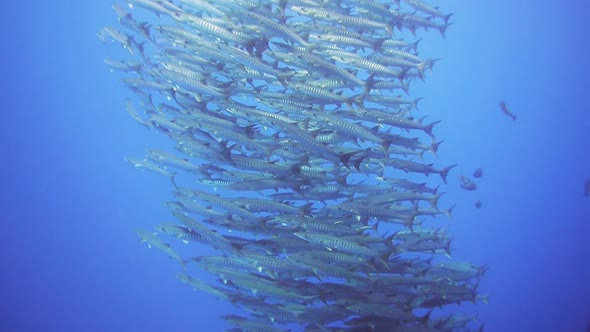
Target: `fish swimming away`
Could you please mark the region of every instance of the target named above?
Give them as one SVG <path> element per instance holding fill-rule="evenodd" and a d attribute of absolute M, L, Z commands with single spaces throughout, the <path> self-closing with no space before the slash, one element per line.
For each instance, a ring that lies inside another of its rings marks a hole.
<path fill-rule="evenodd" d="M 587 180 L 584 185 L 584 196 L 588 197 L 589 195 L 590 197 L 590 180 Z"/>
<path fill-rule="evenodd" d="M 511 118 L 512 118 L 513 121 L 516 120 L 517 116 L 510 111 L 508 107 L 504 101 L 500 101 L 499 104 L 499 106 L 501 110 L 503 113 Z"/>
<path fill-rule="evenodd" d="M 445 37 L 451 15 L 421 0 L 399 0 L 396 6 L 383 1 L 351 0 L 330 1 L 322 0 L 125 0 L 129 8 L 114 5 L 118 25 L 105 28 L 97 35 L 102 42 L 113 41 L 128 50 L 122 59 L 107 59 L 108 68 L 123 76 L 122 82 L 131 92 L 126 110 L 135 122 L 172 143 L 170 149 L 147 148 L 145 158 L 127 158 L 134 167 L 165 176 L 174 186 L 168 206 L 172 220 L 158 221 L 155 234 L 138 229 L 138 237 L 180 263 L 183 272 L 177 278 L 191 288 L 232 303 L 243 313 L 220 315 L 236 331 L 363 331 L 376 330 L 425 331 L 468 331 L 477 329 L 466 316 L 454 314 L 456 304 L 487 302 L 477 288 L 486 268 L 452 258 L 452 237 L 440 224 L 441 214 L 450 217 L 456 204 L 445 202 L 444 183 L 457 164 L 439 165 L 434 158 L 443 139 L 435 139 L 440 120 L 425 121 L 425 115 L 414 114 L 422 97 L 409 96 L 411 83 L 417 78 L 425 81 L 437 59 L 419 54 L 418 43 L 409 34 L 435 30 Z M 195 265 L 211 276 L 207 282 L 190 273 Z M 216 252 L 207 257 L 192 246 L 204 246 Z M 437 306 L 446 309 L 443 314 L 429 315 Z M 465 177 L 464 190 L 477 186 Z"/>
<path fill-rule="evenodd" d="M 479 200 L 478 199 L 475 203 L 475 207 L 478 209 L 480 209 L 482 206 L 482 202 Z"/>
<path fill-rule="evenodd" d="M 481 178 L 483 175 L 483 169 L 481 168 L 479 168 L 475 170 L 473 174 L 473 177 L 477 178 Z"/>
<path fill-rule="evenodd" d="M 461 175 L 459 178 L 460 182 L 460 187 L 463 189 L 470 191 L 475 191 L 477 188 L 478 187 L 476 183 L 475 183 L 465 176 Z"/>

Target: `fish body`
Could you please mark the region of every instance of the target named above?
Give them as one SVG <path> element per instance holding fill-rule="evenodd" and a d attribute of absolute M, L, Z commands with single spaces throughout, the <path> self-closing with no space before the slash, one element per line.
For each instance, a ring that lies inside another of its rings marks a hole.
<path fill-rule="evenodd" d="M 500 101 L 499 104 L 499 106 L 501 110 L 504 114 L 508 116 L 514 121 L 516 120 L 517 116 L 510 111 L 508 107 L 504 101 Z"/>
<path fill-rule="evenodd" d="M 477 188 L 477 184 L 470 180 L 470 179 L 463 175 L 462 174 L 459 178 L 460 182 L 460 187 L 463 189 L 470 191 L 475 191 Z"/>
<path fill-rule="evenodd" d="M 159 17 L 162 15 L 166 15 L 171 17 L 175 17 L 176 13 L 165 6 L 164 3 L 167 3 L 167 1 L 151 0 L 126 0 L 128 4 L 131 9 L 135 6 L 141 7 L 151 11 Z"/>
<path fill-rule="evenodd" d="M 439 8 L 434 6 L 432 6 L 423 1 L 417 0 L 402 0 L 406 3 L 418 11 L 422 12 L 431 16 L 432 17 L 438 17 L 442 19 L 447 23 L 449 19 L 453 14 L 444 14 L 440 13 Z M 399 4 L 400 0 L 394 0 Z"/>
<path fill-rule="evenodd" d="M 340 238 L 319 233 L 305 232 L 297 232 L 293 234 L 302 240 L 324 246 L 327 249 L 331 251 L 333 250 L 347 253 L 354 254 L 362 255 L 372 257 L 378 257 L 382 255 L 380 252 L 371 249 L 365 246 L 363 246 L 351 241 L 347 241 Z"/>
<path fill-rule="evenodd" d="M 142 229 L 137 229 L 136 234 L 140 237 L 142 242 L 147 242 L 149 248 L 155 247 L 155 248 L 159 249 L 165 253 L 170 257 L 176 260 L 183 265 L 187 262 L 181 258 L 179 254 L 171 248 L 169 244 L 165 243 L 160 239 L 154 233 L 150 233 Z"/>
<path fill-rule="evenodd" d="M 452 23 L 439 24 L 425 18 L 418 16 L 409 14 L 404 16 L 402 23 L 403 27 L 409 28 L 411 32 L 415 34 L 418 28 L 423 28 L 426 30 L 432 28 L 438 30 L 443 38 L 446 38 L 445 33 L 448 28 Z"/>
<path fill-rule="evenodd" d="M 167 177 L 171 177 L 176 173 L 170 171 L 165 168 L 162 167 L 158 164 L 148 159 L 128 158 L 126 158 L 126 161 L 130 162 L 135 168 L 146 169 L 165 176 Z"/>
<path fill-rule="evenodd" d="M 181 273 L 176 276 L 179 280 L 188 285 L 196 291 L 203 291 L 209 293 L 222 300 L 229 300 L 229 296 L 222 291 L 203 282 L 198 279 L 196 279 L 185 273 Z"/>
<path fill-rule="evenodd" d="M 433 164 L 423 164 L 406 160 L 394 158 L 390 158 L 385 162 L 395 168 L 408 172 L 422 173 L 426 175 L 433 173 L 438 173 L 441 177 L 445 183 L 448 174 L 451 169 L 458 165 L 452 165 L 439 170 L 434 168 L 433 169 Z"/>
<path fill-rule="evenodd" d="M 476 169 L 473 173 L 473 176 L 476 178 L 481 178 L 483 175 L 483 169 L 481 168 Z"/>

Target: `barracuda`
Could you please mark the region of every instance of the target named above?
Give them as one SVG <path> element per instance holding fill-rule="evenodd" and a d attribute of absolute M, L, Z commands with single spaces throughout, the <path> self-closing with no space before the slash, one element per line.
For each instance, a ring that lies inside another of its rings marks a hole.
<path fill-rule="evenodd" d="M 133 167 L 137 168 L 146 169 L 154 172 L 168 177 L 172 177 L 175 173 L 167 170 L 156 163 L 153 162 L 147 159 L 127 158 L 126 157 L 126 161 L 130 162 L 133 166 Z"/>
<path fill-rule="evenodd" d="M 380 22 L 355 16 L 342 15 L 334 12 L 313 7 L 296 6 L 292 6 L 291 10 L 302 15 L 310 16 L 316 19 L 334 22 L 347 26 L 356 27 L 362 29 L 382 29 L 392 33 L 392 26 L 397 25 L 398 19 L 397 18 L 387 23 Z"/>
<path fill-rule="evenodd" d="M 165 243 L 160 239 L 153 233 L 150 233 L 142 229 L 137 229 L 136 234 L 140 237 L 142 242 L 147 242 L 149 248 L 155 247 L 159 249 L 165 253 L 170 257 L 178 261 L 183 266 L 188 262 L 180 257 L 181 256 L 172 249 L 169 244 Z"/>
<path fill-rule="evenodd" d="M 209 202 L 222 208 L 226 210 L 230 213 L 238 215 L 246 219 L 251 220 L 258 220 L 259 216 L 236 204 L 228 201 L 218 196 L 212 195 L 202 191 L 186 189 L 180 188 L 179 190 L 188 197 L 193 197 Z"/>
<path fill-rule="evenodd" d="M 389 158 L 388 160 L 384 161 L 385 163 L 403 171 L 407 172 L 411 172 L 422 173 L 426 175 L 433 173 L 438 173 L 441 177 L 445 183 L 448 174 L 451 169 L 457 166 L 456 164 L 444 168 L 440 170 L 433 168 L 433 164 L 422 164 L 406 160 L 399 159 L 395 158 Z"/>
<path fill-rule="evenodd" d="M 240 13 L 249 18 L 266 27 L 280 36 L 286 40 L 296 43 L 304 47 L 308 50 L 312 49 L 312 44 L 305 41 L 294 31 L 283 25 L 275 22 L 270 19 L 263 16 L 250 11 L 244 11 Z"/>
<path fill-rule="evenodd" d="M 438 30 L 443 38 L 446 38 L 445 33 L 447 29 L 452 23 L 438 24 L 434 23 L 427 19 L 414 15 L 409 14 L 404 16 L 402 23 L 403 27 L 407 27 L 411 32 L 415 34 L 416 30 L 421 27 L 425 29 L 432 28 Z"/>
<path fill-rule="evenodd" d="M 453 14 L 449 14 L 445 15 L 441 13 L 440 12 L 438 8 L 430 5 L 422 1 L 416 0 L 402 0 L 406 3 L 415 9 L 429 15 L 433 17 L 438 17 L 442 19 L 447 23 L 450 18 Z M 401 0 L 395 0 L 399 5 L 400 1 Z"/>
<path fill-rule="evenodd" d="M 195 9 L 200 12 L 206 12 L 222 18 L 227 18 L 227 14 L 208 2 L 203 0 L 178 0 L 182 3 L 188 6 L 193 9 Z"/>
<path fill-rule="evenodd" d="M 315 117 L 319 120 L 323 121 L 338 132 L 338 134 L 346 136 L 353 139 L 360 139 L 372 142 L 382 146 L 385 142 L 384 139 L 375 135 L 369 130 L 364 127 L 351 122 L 340 119 L 340 118 L 323 113 L 318 113 Z"/>
<path fill-rule="evenodd" d="M 319 70 L 323 73 L 328 75 L 332 75 L 337 76 L 349 82 L 352 82 L 356 84 L 361 87 L 365 87 L 366 82 L 360 79 L 355 75 L 351 73 L 345 69 L 335 65 L 329 62 L 325 61 L 318 57 L 310 54 L 295 53 L 304 60 L 313 65 L 315 70 Z"/>
<path fill-rule="evenodd" d="M 126 0 L 131 8 L 135 5 L 149 10 L 156 14 L 158 17 L 163 14 L 171 17 L 175 17 L 176 13 L 165 6 L 161 5 L 162 1 L 150 0 Z"/>
<path fill-rule="evenodd" d="M 382 253 L 371 249 L 367 247 L 363 246 L 351 241 L 345 241 L 340 238 L 327 235 L 321 233 L 303 232 L 295 232 L 294 235 L 303 240 L 309 242 L 323 246 L 329 250 L 334 250 L 343 252 L 371 257 L 379 257 L 383 255 Z"/>
<path fill-rule="evenodd" d="M 175 18 L 180 21 L 187 23 L 198 31 L 204 32 L 212 36 L 220 39 L 226 42 L 229 42 L 237 44 L 244 44 L 249 41 L 235 34 L 223 27 L 214 24 L 197 16 L 185 13 L 179 13 Z"/>
<path fill-rule="evenodd" d="M 230 300 L 229 296 L 226 294 L 224 290 L 220 290 L 219 288 L 213 287 L 197 279 L 192 278 L 191 276 L 185 273 L 181 273 L 177 275 L 178 279 L 184 283 L 185 283 L 191 287 L 196 291 L 203 291 L 223 300 Z"/>

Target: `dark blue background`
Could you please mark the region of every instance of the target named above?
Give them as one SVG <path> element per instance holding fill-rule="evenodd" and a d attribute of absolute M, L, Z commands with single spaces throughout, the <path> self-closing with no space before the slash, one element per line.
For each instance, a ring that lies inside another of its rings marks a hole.
<path fill-rule="evenodd" d="M 171 198 L 169 181 L 153 174 L 139 172 L 123 161 L 126 156 L 143 156 L 145 147 L 167 146 L 163 138 L 136 125 L 124 111 L 124 100 L 129 94 L 102 60 L 110 54 L 119 54 L 115 44 L 105 47 L 94 36 L 102 26 L 116 24 L 110 1 L 49 1 L 12 2 L 1 10 L 2 105 L 0 171 L 2 187 L 0 205 L 1 236 L 0 245 L 0 331 L 218 331 L 226 326 L 217 316 L 234 309 L 208 295 L 194 292 L 175 279 L 179 264 L 139 243 L 133 229 L 150 227 L 171 219 L 162 203 Z M 455 12 L 445 41 L 435 31 L 425 35 L 420 50 L 422 55 L 442 58 L 424 84 L 413 86 L 412 96 L 424 96 L 419 109 L 431 119 L 444 121 L 434 131 L 444 142 L 439 153 L 438 165 L 460 164 L 450 175 L 444 204 L 458 204 L 452 221 L 440 220 L 455 237 L 453 257 L 490 266 L 480 288 L 489 295 L 490 304 L 464 308 L 486 322 L 486 331 L 583 331 L 590 316 L 590 266 L 589 262 L 590 198 L 582 196 L 583 181 L 590 178 L 588 147 L 590 141 L 589 62 L 586 19 L 589 5 L 586 1 L 450 1 L 438 2 L 444 12 Z M 477 167 L 485 168 L 478 192 L 459 191 L 457 175 L 470 174 Z M 499 111 L 498 101 L 504 99 L 519 118 L 514 123 Z M 481 211 L 472 206 L 477 198 L 484 202 Z"/>

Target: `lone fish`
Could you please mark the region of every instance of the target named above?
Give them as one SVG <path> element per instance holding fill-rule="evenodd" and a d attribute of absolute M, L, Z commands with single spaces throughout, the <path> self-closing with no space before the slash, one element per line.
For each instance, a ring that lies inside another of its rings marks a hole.
<path fill-rule="evenodd" d="M 479 168 L 474 171 L 473 176 L 476 178 L 481 178 L 483 175 L 483 169 L 481 168 Z"/>
<path fill-rule="evenodd" d="M 477 184 L 470 180 L 470 179 L 463 175 L 462 174 L 459 178 L 460 182 L 461 182 L 460 185 L 461 188 L 469 191 L 473 191 L 477 189 Z"/>
<path fill-rule="evenodd" d="M 588 180 L 585 182 L 584 189 L 584 196 L 590 196 L 590 180 Z"/>
<path fill-rule="evenodd" d="M 503 113 L 512 118 L 513 121 L 516 120 L 517 116 L 510 111 L 507 106 L 505 102 L 504 101 L 500 101 L 499 106 Z"/>

